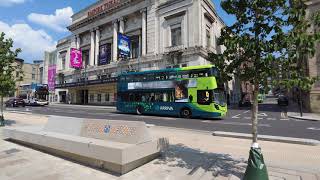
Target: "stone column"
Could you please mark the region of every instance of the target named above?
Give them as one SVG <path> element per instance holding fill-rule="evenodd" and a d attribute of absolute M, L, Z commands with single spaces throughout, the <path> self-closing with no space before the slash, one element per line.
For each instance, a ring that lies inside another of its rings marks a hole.
<path fill-rule="evenodd" d="M 76 49 L 79 49 L 80 47 L 80 39 L 79 35 L 76 35 Z"/>
<path fill-rule="evenodd" d="M 141 44 L 142 42 L 142 56 L 145 56 L 147 51 L 146 50 L 146 46 L 147 48 L 146 43 L 147 43 L 146 38 L 146 27 L 147 29 L 146 24 L 146 9 L 142 9 L 144 10 L 141 10 L 142 16 L 142 37 L 141 42 L 142 40 Z"/>
<path fill-rule="evenodd" d="M 120 33 L 124 33 L 124 19 L 122 16 L 119 20 L 119 31 Z"/>
<path fill-rule="evenodd" d="M 118 37 L 118 21 L 116 20 L 114 21 L 113 22 L 113 60 L 115 63 L 118 59 L 118 41 L 117 43 Z"/>
<path fill-rule="evenodd" d="M 91 36 L 90 51 L 90 57 L 89 64 L 90 66 L 94 66 L 95 56 L 95 34 L 94 30 L 91 30 Z"/>
<path fill-rule="evenodd" d="M 98 65 L 99 61 L 99 55 L 100 41 L 100 31 L 98 27 L 94 29 L 96 30 L 96 35 L 95 48 L 95 65 Z"/>

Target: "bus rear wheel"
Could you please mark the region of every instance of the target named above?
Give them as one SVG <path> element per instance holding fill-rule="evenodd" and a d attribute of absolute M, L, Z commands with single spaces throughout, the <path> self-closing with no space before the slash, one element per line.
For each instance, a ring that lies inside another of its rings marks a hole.
<path fill-rule="evenodd" d="M 137 108 L 136 106 L 136 112 L 138 115 L 142 115 L 143 111 L 143 107 L 142 106 L 138 106 Z"/>
<path fill-rule="evenodd" d="M 192 113 L 190 109 L 189 108 L 185 108 L 180 111 L 180 116 L 184 118 L 191 118 L 192 117 Z"/>

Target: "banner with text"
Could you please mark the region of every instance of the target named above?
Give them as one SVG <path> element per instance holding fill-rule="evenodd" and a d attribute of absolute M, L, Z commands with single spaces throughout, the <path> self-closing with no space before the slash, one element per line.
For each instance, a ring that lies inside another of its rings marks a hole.
<path fill-rule="evenodd" d="M 75 68 L 78 69 L 82 68 L 82 53 L 81 49 L 71 48 L 70 53 L 70 64 L 71 68 Z"/>
<path fill-rule="evenodd" d="M 100 46 L 99 54 L 99 58 L 98 65 L 102 65 L 109 64 L 111 59 L 111 44 L 105 44 Z"/>
<path fill-rule="evenodd" d="M 125 59 L 129 57 L 130 57 L 130 38 L 127 36 L 120 33 L 118 35 L 118 52 L 119 58 L 121 58 Z"/>
<path fill-rule="evenodd" d="M 56 69 L 56 65 L 50 65 L 48 68 L 48 85 L 49 91 L 54 91 L 55 89 L 55 83 Z"/>

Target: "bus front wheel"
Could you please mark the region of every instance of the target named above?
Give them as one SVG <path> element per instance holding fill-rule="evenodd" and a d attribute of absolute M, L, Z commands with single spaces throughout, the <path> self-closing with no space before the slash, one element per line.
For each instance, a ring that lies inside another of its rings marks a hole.
<path fill-rule="evenodd" d="M 138 106 L 136 109 L 136 113 L 139 115 L 142 115 L 143 111 L 143 107 L 142 106 Z"/>
<path fill-rule="evenodd" d="M 181 110 L 180 115 L 181 117 L 186 118 L 191 118 L 192 117 L 192 113 L 190 109 L 189 108 L 185 108 Z"/>

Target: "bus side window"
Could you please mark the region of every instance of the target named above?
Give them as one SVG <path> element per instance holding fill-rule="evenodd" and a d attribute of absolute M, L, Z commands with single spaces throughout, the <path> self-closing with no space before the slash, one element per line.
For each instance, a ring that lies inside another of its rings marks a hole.
<path fill-rule="evenodd" d="M 134 99 L 134 94 L 130 93 L 129 96 L 129 102 L 134 102 L 135 98 Z"/>
<path fill-rule="evenodd" d="M 168 79 L 173 79 L 177 78 L 177 76 L 176 72 L 170 72 L 168 75 Z"/>

